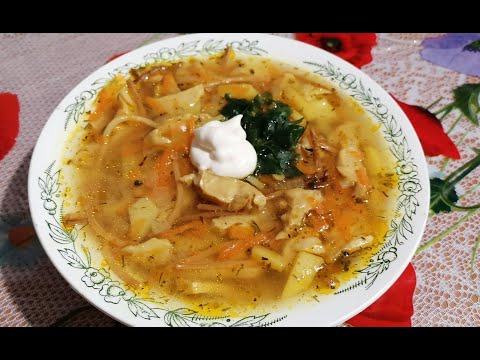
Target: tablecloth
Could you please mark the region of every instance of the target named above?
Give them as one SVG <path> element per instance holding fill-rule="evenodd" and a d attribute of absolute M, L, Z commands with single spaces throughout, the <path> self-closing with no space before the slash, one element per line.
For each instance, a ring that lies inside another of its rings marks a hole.
<path fill-rule="evenodd" d="M 78 326 L 119 326 L 117 322 L 88 304 L 80 295 L 73 291 L 52 265 L 35 237 L 19 244 L 9 239 L 8 232 L 14 227 L 31 224 L 28 207 L 27 190 L 28 168 L 33 148 L 43 126 L 59 101 L 81 80 L 106 62 L 112 55 L 131 50 L 149 42 L 178 35 L 173 33 L 153 34 L 42 34 L 8 33 L 0 35 L 0 92 L 10 92 L 18 95 L 21 107 L 19 135 L 13 148 L 0 162 L 0 326 L 40 326 L 55 325 Z M 413 326 L 480 326 L 479 288 L 480 282 L 479 260 L 471 263 L 474 244 L 480 233 L 480 210 L 461 211 L 452 208 L 450 212 L 432 213 L 422 240 L 423 250 L 412 259 L 417 275 L 417 286 L 414 297 Z M 480 34 L 381 34 L 377 34 L 377 44 L 372 51 L 373 61 L 361 69 L 397 98 L 410 104 L 426 107 L 433 103 L 432 112 L 453 101 L 456 88 L 467 83 L 478 84 L 480 80 Z M 442 119 L 442 126 L 456 144 L 461 154 L 461 160 L 446 160 L 444 156 L 428 157 L 431 177 L 443 178 L 476 156 L 472 148 L 480 148 L 480 128 L 455 108 Z M 459 205 L 480 203 L 479 168 L 455 186 Z M 294 34 L 274 34 L 291 38 Z"/>

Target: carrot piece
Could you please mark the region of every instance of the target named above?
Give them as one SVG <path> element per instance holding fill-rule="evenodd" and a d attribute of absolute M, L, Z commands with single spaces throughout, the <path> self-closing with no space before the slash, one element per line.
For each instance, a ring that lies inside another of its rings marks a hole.
<path fill-rule="evenodd" d="M 206 222 L 202 222 L 201 225 L 195 227 L 189 230 L 192 235 L 198 238 L 204 237 L 207 236 L 210 228 L 209 224 Z"/>
<path fill-rule="evenodd" d="M 344 212 L 338 212 L 334 220 L 335 224 L 335 226 L 344 240 L 347 240 L 351 238 L 351 228 L 353 224 L 353 218 L 352 220 L 353 215 L 352 213 Z"/>
<path fill-rule="evenodd" d="M 169 146 L 179 152 L 189 151 L 193 137 L 193 131 L 195 127 L 196 117 L 192 116 L 193 117 L 189 118 L 186 124 L 186 127 L 180 126 L 171 127 L 170 130 L 172 143 Z"/>
<path fill-rule="evenodd" d="M 163 94 L 167 95 L 172 94 L 179 92 L 180 92 L 180 89 L 179 89 L 176 81 L 172 73 L 166 73 L 163 78 L 162 81 L 162 88 Z"/>
<path fill-rule="evenodd" d="M 298 170 L 304 174 L 308 175 L 312 175 L 316 173 L 317 172 L 317 168 L 315 164 L 313 162 L 309 162 L 304 160 L 301 160 L 297 162 L 296 166 Z"/>
<path fill-rule="evenodd" d="M 362 166 L 360 167 L 359 167 L 356 174 L 357 176 L 358 182 L 361 186 L 365 187 L 368 186 L 369 182 L 369 181 L 366 169 L 366 168 Z"/>
<path fill-rule="evenodd" d="M 165 110 L 158 102 L 155 98 L 147 96 L 145 96 L 144 99 L 144 101 L 150 108 L 156 112 L 160 113 L 160 114 L 165 112 Z"/>
<path fill-rule="evenodd" d="M 240 240 L 254 236 L 254 229 L 250 226 L 238 225 L 234 225 L 227 229 L 227 235 L 230 239 L 235 240 Z"/>
<path fill-rule="evenodd" d="M 308 223 L 310 224 L 314 232 L 317 233 L 323 230 L 328 229 L 330 225 L 329 224 L 325 216 L 323 216 L 316 211 L 312 211 L 308 214 L 307 219 Z"/>
<path fill-rule="evenodd" d="M 168 230 L 162 232 L 155 236 L 158 236 L 164 238 L 168 238 L 176 235 L 181 234 L 189 230 L 200 228 L 206 228 L 201 220 L 195 220 L 178 226 Z"/>
<path fill-rule="evenodd" d="M 157 186 L 162 187 L 160 186 L 169 187 L 175 187 L 175 183 L 172 173 L 171 175 L 172 169 L 172 163 L 174 152 L 170 149 L 166 149 L 161 155 L 158 159 L 154 167 L 157 173 Z"/>
<path fill-rule="evenodd" d="M 195 168 L 191 161 L 189 156 L 177 156 L 177 160 L 181 175 L 186 175 L 191 173 L 195 171 Z"/>
<path fill-rule="evenodd" d="M 328 210 L 337 208 L 337 199 L 338 195 L 336 193 L 332 192 L 326 192 L 324 196 L 323 200 L 321 204 L 321 208 Z"/>
<path fill-rule="evenodd" d="M 89 122 L 94 122 L 101 118 L 102 113 L 108 113 L 112 115 L 117 111 L 118 105 L 116 101 L 116 96 L 121 89 L 118 82 L 113 86 L 108 86 L 103 88 L 100 92 L 97 99 L 95 111 L 89 116 Z"/>
<path fill-rule="evenodd" d="M 196 119 L 195 117 L 191 117 L 188 121 L 187 123 L 189 131 L 191 132 L 193 131 L 195 127 Z"/>

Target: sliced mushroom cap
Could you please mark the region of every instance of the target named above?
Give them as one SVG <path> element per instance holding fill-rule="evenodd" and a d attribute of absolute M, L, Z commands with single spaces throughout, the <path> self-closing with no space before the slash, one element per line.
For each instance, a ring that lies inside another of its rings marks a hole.
<path fill-rule="evenodd" d="M 266 204 L 266 198 L 257 188 L 244 181 L 230 177 L 218 176 L 208 171 L 201 171 L 195 178 L 193 182 L 200 190 L 204 197 L 217 204 L 226 206 L 229 211 L 237 211 L 244 208 L 251 209 L 254 205 L 260 209 L 262 209 Z"/>

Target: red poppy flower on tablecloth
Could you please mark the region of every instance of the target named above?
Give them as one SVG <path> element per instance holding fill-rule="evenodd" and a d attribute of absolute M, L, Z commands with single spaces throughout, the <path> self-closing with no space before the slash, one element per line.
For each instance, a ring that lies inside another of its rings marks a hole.
<path fill-rule="evenodd" d="M 31 225 L 20 225 L 10 229 L 8 233 L 8 238 L 11 244 L 17 247 L 25 247 L 29 245 L 35 237 L 36 233 L 34 227 Z"/>
<path fill-rule="evenodd" d="M 375 302 L 362 312 L 345 322 L 348 324 L 357 327 L 411 327 L 411 318 L 413 314 L 413 296 L 416 285 L 416 275 L 413 267 L 410 263 L 405 271 L 389 290 Z"/>
<path fill-rule="evenodd" d="M 375 33 L 296 33 L 295 38 L 300 41 L 319 47 L 336 55 L 356 66 L 360 68 L 372 61 L 371 49 L 376 45 L 376 37 Z"/>
<path fill-rule="evenodd" d="M 20 107 L 17 95 L 9 93 L 0 93 L 0 161 L 7 154 L 14 145 L 19 131 L 19 115 Z"/>
<path fill-rule="evenodd" d="M 430 156 L 444 155 L 453 159 L 460 159 L 460 154 L 456 146 L 446 133 L 444 131 L 441 122 L 430 112 L 426 109 L 419 106 L 407 104 L 397 99 L 392 95 L 391 95 L 408 117 L 415 130 L 423 148 L 425 155 Z"/>
<path fill-rule="evenodd" d="M 123 53 L 119 53 L 114 55 L 107 60 L 106 63 L 108 63 L 121 56 L 127 53 L 128 52 L 121 52 Z"/>

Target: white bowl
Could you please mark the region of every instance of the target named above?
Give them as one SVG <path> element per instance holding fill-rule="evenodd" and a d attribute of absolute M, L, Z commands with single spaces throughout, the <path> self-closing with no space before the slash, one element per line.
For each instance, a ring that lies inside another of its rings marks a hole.
<path fill-rule="evenodd" d="M 330 326 L 339 324 L 360 312 L 382 295 L 399 277 L 410 261 L 421 239 L 428 215 L 429 183 L 426 162 L 420 143 L 408 119 L 392 98 L 375 82 L 357 68 L 337 57 L 316 47 L 289 39 L 263 34 L 193 34 L 164 40 L 140 48 L 122 56 L 103 66 L 86 78 L 63 99 L 50 116 L 38 140 L 31 160 L 28 187 L 30 209 L 37 234 L 46 252 L 57 269 L 74 289 L 100 310 L 127 325 L 140 326 Z M 191 56 L 210 55 L 221 51 L 229 43 L 238 53 L 273 58 L 322 75 L 358 101 L 381 126 L 382 131 L 397 162 L 397 171 L 400 175 L 399 196 L 395 201 L 398 214 L 391 223 L 384 244 L 378 253 L 372 255 L 369 265 L 359 271 L 356 277 L 341 286 L 336 293 L 322 296 L 319 303 L 306 305 L 299 304 L 291 308 L 276 308 L 257 310 L 246 316 L 234 317 L 204 318 L 175 300 L 160 304 L 129 291 L 115 275 L 101 268 L 101 255 L 92 243 L 84 240 L 84 232 L 76 228 L 70 232 L 63 227 L 60 220 L 62 199 L 59 195 L 69 184 L 68 174 L 62 174 L 62 159 L 68 138 L 81 122 L 82 116 L 89 108 L 99 91 L 115 73 L 127 73 L 130 68 L 162 59 L 173 60 Z M 415 169 L 407 174 L 402 173 L 406 162 Z"/>

